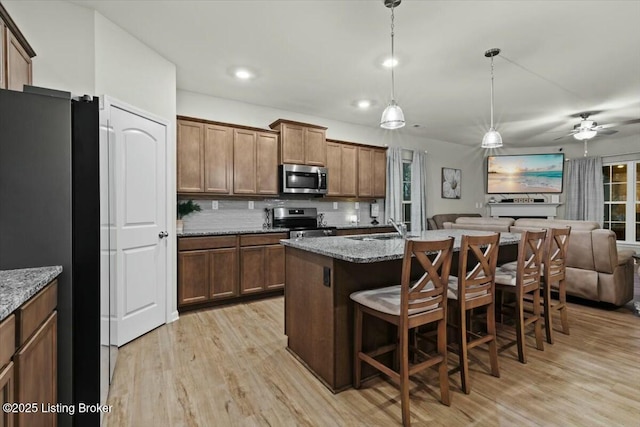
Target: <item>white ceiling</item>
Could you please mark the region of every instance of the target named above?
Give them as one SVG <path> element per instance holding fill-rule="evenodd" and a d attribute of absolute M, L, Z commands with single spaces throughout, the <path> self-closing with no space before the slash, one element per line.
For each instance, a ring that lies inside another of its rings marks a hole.
<path fill-rule="evenodd" d="M 490 123 L 490 60 L 483 55 L 486 49 L 497 47 L 503 51 L 495 60 L 495 122 L 508 146 L 554 146 L 575 141 L 570 137 L 560 141 L 552 141 L 572 129 L 580 112 L 597 111 L 591 118 L 601 124 L 640 118 L 640 1 L 432 1 L 404 0 L 396 10 L 396 55 L 401 64 L 396 68 L 396 99 L 404 111 L 408 126 L 397 131 L 477 147 Z M 93 8 L 177 65 L 177 88 L 376 128 L 390 96 L 390 71 L 379 64 L 390 55 L 390 13 L 381 0 L 316 1 L 77 1 L 73 3 Z M 249 66 L 259 74 L 253 81 L 236 81 L 230 71 L 237 66 Z M 619 133 L 598 138 L 614 139 L 640 134 L 640 123 L 615 128 Z M 376 104 L 366 112 L 356 108 L 353 102 L 366 97 Z"/>

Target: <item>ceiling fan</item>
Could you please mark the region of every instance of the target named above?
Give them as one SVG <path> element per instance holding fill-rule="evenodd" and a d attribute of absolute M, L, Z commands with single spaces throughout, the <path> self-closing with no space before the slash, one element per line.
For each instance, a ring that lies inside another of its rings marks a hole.
<path fill-rule="evenodd" d="M 555 139 L 554 140 L 562 139 L 566 137 L 571 136 L 578 140 L 585 141 L 593 138 L 599 135 L 609 135 L 619 132 L 615 130 L 609 128 L 630 124 L 640 123 L 640 119 L 634 119 L 621 122 L 599 125 L 594 121 L 588 119 L 592 113 L 586 112 L 584 113 L 580 113 L 579 116 L 582 119 L 581 122 L 575 125 L 572 131 L 567 134 Z"/>

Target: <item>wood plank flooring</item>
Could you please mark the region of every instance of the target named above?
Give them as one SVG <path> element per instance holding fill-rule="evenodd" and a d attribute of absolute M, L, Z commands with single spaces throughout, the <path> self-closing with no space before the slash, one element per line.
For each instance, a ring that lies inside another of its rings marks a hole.
<path fill-rule="evenodd" d="M 350 389 L 334 396 L 285 349 L 283 296 L 272 299 L 184 314 L 178 321 L 155 330 L 121 348 L 108 402 L 114 408 L 104 419 L 104 426 L 384 426 L 401 425 L 399 389 L 381 377 L 365 382 L 360 390 Z M 419 374 L 411 390 L 411 419 L 414 426 L 637 426 L 640 412 L 640 318 L 632 312 L 632 304 L 613 310 L 570 303 L 569 312 L 571 336 L 557 332 L 555 345 L 546 344 L 543 352 L 535 350 L 532 336 L 528 337 L 528 365 L 518 363 L 515 345 L 501 353 L 499 358 L 501 377 L 496 379 L 489 374 L 487 352 L 481 349 L 471 350 L 477 357 L 471 364 L 471 395 L 461 393 L 458 373 L 451 375 L 452 405 L 448 407 L 440 404 L 436 370 Z M 456 356 L 450 355 L 450 369 L 455 366 Z"/>

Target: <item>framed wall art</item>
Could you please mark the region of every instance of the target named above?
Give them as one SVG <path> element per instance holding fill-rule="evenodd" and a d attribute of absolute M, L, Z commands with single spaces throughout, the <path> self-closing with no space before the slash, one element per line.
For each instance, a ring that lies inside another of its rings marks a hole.
<path fill-rule="evenodd" d="M 461 199 L 461 169 L 446 168 L 442 167 L 441 197 L 447 199 Z"/>

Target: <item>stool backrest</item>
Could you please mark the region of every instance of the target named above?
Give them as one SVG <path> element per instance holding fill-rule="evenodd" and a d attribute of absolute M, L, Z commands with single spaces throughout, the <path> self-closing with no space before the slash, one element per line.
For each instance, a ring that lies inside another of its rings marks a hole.
<path fill-rule="evenodd" d="M 567 248 L 568 249 L 571 226 L 564 228 L 554 228 L 548 229 L 545 245 L 544 274 L 545 280 L 549 280 L 549 283 L 561 280 L 565 278 Z"/>
<path fill-rule="evenodd" d="M 545 247 L 546 229 L 539 231 L 523 231 L 518 251 L 517 272 L 516 281 L 519 286 L 532 284 L 537 282 L 539 284 L 542 271 L 541 270 L 543 259 L 543 254 Z"/>
<path fill-rule="evenodd" d="M 495 289 L 495 273 L 498 256 L 498 252 L 500 233 L 496 233 L 485 236 L 477 236 L 463 235 L 460 248 L 458 272 L 458 300 L 461 307 L 465 304 L 465 301 L 473 299 L 480 299 L 487 302 L 482 302 L 481 304 L 492 302 Z M 468 267 L 476 262 L 472 269 Z"/>

